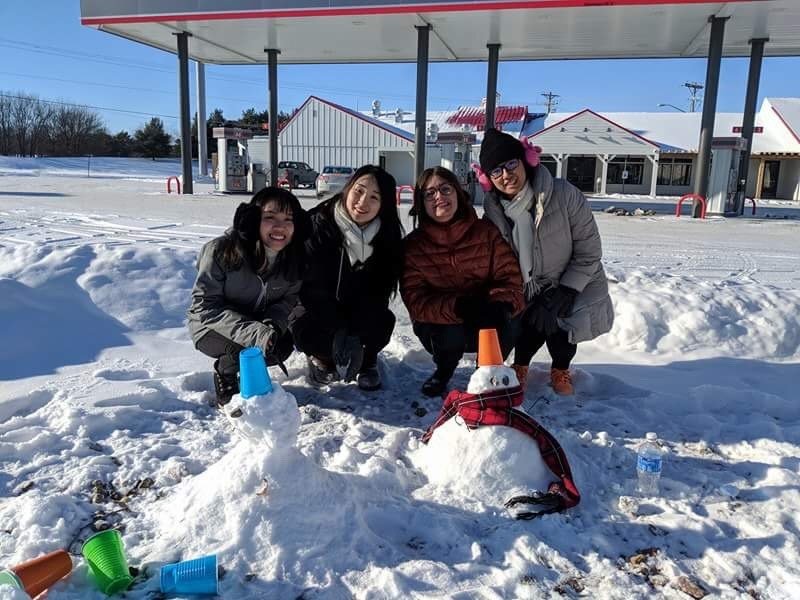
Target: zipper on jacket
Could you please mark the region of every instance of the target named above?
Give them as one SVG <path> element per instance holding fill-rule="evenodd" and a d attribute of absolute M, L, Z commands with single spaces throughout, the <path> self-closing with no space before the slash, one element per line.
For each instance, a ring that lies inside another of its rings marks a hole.
<path fill-rule="evenodd" d="M 266 299 L 267 293 L 267 289 L 268 285 L 266 281 L 261 280 L 261 291 L 255 304 L 256 311 L 260 311 L 262 304 Z"/>
<path fill-rule="evenodd" d="M 335 297 L 337 301 L 341 301 L 339 297 L 340 286 L 341 282 L 343 268 L 344 250 L 343 246 L 340 250 L 340 262 Z"/>

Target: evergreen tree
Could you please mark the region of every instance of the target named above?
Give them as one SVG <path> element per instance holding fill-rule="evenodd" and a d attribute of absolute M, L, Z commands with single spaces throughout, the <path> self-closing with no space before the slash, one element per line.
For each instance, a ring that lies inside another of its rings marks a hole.
<path fill-rule="evenodd" d="M 137 130 L 134 135 L 138 152 L 154 160 L 159 157 L 169 156 L 172 150 L 172 140 L 170 135 L 165 132 L 163 122 L 158 118 L 153 117 L 144 127 Z"/>

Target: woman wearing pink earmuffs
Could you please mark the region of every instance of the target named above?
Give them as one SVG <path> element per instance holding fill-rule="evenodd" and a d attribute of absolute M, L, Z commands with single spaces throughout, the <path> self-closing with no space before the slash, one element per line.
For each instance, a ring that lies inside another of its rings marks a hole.
<path fill-rule="evenodd" d="M 480 150 L 480 166 L 474 166 L 479 183 L 484 190 L 484 216 L 497 226 L 503 236 L 512 246 L 520 264 L 526 304 L 516 343 L 513 367 L 524 388 L 531 358 L 545 344 L 551 356 L 551 385 L 558 395 L 572 395 L 574 390 L 569 369 L 579 342 L 590 340 L 612 329 L 614 314 L 605 273 L 601 262 L 602 252 L 600 236 L 591 209 L 582 193 L 566 180 L 553 178 L 548 170 L 540 166 L 540 148 L 494 129 L 488 129 L 485 134 Z"/>

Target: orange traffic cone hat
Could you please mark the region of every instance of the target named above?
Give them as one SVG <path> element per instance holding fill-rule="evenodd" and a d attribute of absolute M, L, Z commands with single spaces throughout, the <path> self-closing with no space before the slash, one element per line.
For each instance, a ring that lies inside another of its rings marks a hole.
<path fill-rule="evenodd" d="M 491 366 L 500 366 L 504 364 L 503 358 L 496 329 L 481 329 L 479 333 L 478 348 L 478 367 Z"/>

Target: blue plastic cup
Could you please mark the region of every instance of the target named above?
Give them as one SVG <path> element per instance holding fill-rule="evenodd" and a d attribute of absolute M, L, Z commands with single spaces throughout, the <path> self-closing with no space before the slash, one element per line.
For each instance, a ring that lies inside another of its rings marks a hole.
<path fill-rule="evenodd" d="M 160 572 L 160 588 L 162 593 L 169 594 L 203 594 L 214 595 L 218 593 L 218 571 L 216 555 L 211 555 L 200 558 L 193 559 L 162 566 Z"/>
<path fill-rule="evenodd" d="M 241 351 L 239 356 L 240 366 L 240 395 L 245 399 L 254 396 L 266 394 L 272 391 L 272 386 L 266 366 L 263 354 L 261 349 L 257 347 L 250 347 Z"/>

